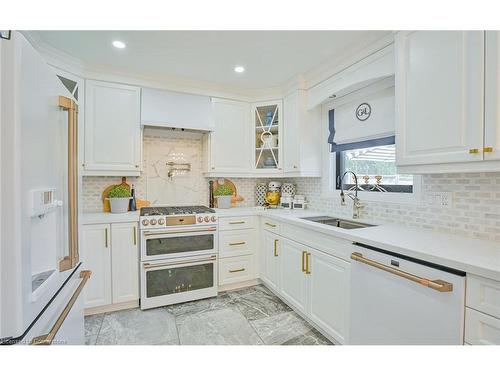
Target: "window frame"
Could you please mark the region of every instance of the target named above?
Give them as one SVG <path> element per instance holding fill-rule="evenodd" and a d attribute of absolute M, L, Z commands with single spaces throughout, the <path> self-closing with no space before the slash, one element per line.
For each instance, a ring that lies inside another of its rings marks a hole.
<path fill-rule="evenodd" d="M 328 142 L 329 131 L 328 112 L 341 104 L 330 100 L 322 104 L 321 115 L 322 133 L 321 131 L 323 145 L 322 150 L 322 182 L 321 197 L 327 199 L 336 198 L 340 201 L 340 193 L 341 191 L 338 187 L 336 179 L 337 173 L 337 152 L 331 152 L 331 146 Z M 385 193 L 381 193 L 362 191 L 358 190 L 358 196 L 360 200 L 365 201 L 410 204 L 416 204 L 421 200 L 422 178 L 420 175 L 413 175 L 413 189 L 412 193 L 403 193 L 397 192 Z"/>

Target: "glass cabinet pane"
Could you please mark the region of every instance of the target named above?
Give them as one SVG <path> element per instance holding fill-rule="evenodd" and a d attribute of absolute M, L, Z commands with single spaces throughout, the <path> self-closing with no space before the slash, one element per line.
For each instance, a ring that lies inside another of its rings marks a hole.
<path fill-rule="evenodd" d="M 155 297 L 196 290 L 213 287 L 214 269 L 213 262 L 208 264 L 185 266 L 168 269 L 151 270 L 146 273 L 146 285 L 147 297 Z"/>
<path fill-rule="evenodd" d="M 257 105 L 254 110 L 255 138 L 255 169 L 277 169 L 280 163 L 279 144 L 281 122 L 280 115 L 280 106 L 277 102 L 272 104 Z"/>
<path fill-rule="evenodd" d="M 149 256 L 161 255 L 177 253 L 189 252 L 207 250 L 212 250 L 214 247 L 214 234 L 205 234 L 207 235 L 202 235 L 178 237 L 165 238 L 147 239 L 146 244 L 146 255 Z"/>

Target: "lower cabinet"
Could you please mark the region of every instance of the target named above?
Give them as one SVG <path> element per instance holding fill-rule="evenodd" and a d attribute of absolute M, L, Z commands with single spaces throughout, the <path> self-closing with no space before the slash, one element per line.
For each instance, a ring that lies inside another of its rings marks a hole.
<path fill-rule="evenodd" d="M 81 259 L 85 268 L 93 272 L 84 291 L 84 301 L 86 309 L 127 302 L 137 301 L 139 297 L 139 255 L 137 223 L 96 224 L 83 225 Z"/>
<path fill-rule="evenodd" d="M 350 263 L 339 258 L 325 253 L 284 237 L 265 231 L 263 235 L 263 257 L 261 279 L 275 292 L 296 310 L 308 318 L 331 337 L 340 343 L 348 343 L 349 288 L 350 278 Z"/>

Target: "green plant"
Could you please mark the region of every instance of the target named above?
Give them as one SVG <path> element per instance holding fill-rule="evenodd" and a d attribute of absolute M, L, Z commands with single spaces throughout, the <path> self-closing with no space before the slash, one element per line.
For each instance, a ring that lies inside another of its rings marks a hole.
<path fill-rule="evenodd" d="M 109 198 L 127 198 L 131 197 L 131 195 L 130 190 L 126 187 L 121 185 L 117 185 L 111 189 L 108 195 Z"/>
<path fill-rule="evenodd" d="M 220 185 L 215 189 L 214 194 L 214 196 L 228 196 L 233 194 L 233 191 L 231 187 L 224 185 Z"/>

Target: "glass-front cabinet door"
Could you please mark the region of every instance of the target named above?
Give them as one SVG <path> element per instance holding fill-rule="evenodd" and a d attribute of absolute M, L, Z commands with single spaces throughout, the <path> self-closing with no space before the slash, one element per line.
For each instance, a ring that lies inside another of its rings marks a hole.
<path fill-rule="evenodd" d="M 282 101 L 268 101 L 270 102 L 255 103 L 252 108 L 254 135 L 254 149 L 255 156 L 254 161 L 255 169 L 260 172 L 277 172 L 282 170 L 282 149 L 281 145 L 282 141 Z"/>

